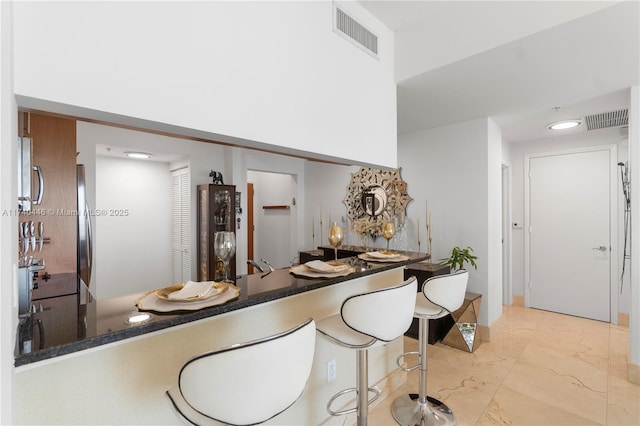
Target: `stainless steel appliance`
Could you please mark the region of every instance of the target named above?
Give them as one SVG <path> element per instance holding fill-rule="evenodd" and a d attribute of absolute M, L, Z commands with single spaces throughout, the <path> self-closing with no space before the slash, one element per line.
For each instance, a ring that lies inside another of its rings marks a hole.
<path fill-rule="evenodd" d="M 90 287 L 92 267 L 92 232 L 89 205 L 87 199 L 87 195 L 85 171 L 85 166 L 80 163 L 77 167 L 77 216 L 78 220 L 77 227 L 77 273 L 88 288 Z"/>
<path fill-rule="evenodd" d="M 29 265 L 21 266 L 18 268 L 19 298 L 19 304 L 18 309 L 19 317 L 24 317 L 29 315 L 34 309 L 31 302 L 34 285 L 33 284 L 33 278 L 34 272 L 43 270 L 45 265 L 39 264 L 31 264 Z"/>

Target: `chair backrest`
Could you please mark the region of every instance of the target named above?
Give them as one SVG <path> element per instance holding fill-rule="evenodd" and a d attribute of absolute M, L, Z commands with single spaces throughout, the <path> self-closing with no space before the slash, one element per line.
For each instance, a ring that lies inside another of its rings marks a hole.
<path fill-rule="evenodd" d="M 398 285 L 375 290 L 350 296 L 343 303 L 341 307 L 342 318 L 347 325 L 356 331 L 383 341 L 391 341 L 405 333 L 410 326 L 412 321 L 417 291 L 417 282 L 415 277 L 412 277 Z"/>
<path fill-rule="evenodd" d="M 442 275 L 438 275 L 428 279 L 424 283 L 422 290 L 425 297 L 432 303 L 442 307 L 450 312 L 457 310 L 463 304 L 467 287 L 469 271 L 464 270 L 460 270 L 453 273 Z"/>
<path fill-rule="evenodd" d="M 179 375 L 178 385 L 183 397 L 188 404 L 202 415 L 227 424 L 242 425 L 261 423 L 284 411 L 296 401 L 303 392 L 311 370 L 314 355 L 316 332 L 315 323 L 311 318 L 288 331 L 251 342 L 235 345 L 192 358 L 182 368 Z"/>

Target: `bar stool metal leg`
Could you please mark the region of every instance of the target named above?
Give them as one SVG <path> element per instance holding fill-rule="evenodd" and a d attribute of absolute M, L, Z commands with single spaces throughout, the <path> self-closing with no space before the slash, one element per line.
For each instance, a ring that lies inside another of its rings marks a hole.
<path fill-rule="evenodd" d="M 327 404 L 327 410 L 331 415 L 336 416 L 353 413 L 357 413 L 357 426 L 367 426 L 368 420 L 368 406 L 372 403 L 377 400 L 380 394 L 380 390 L 368 386 L 368 353 L 367 349 L 358 349 L 356 352 L 356 387 L 345 389 L 337 393 L 331 398 Z M 331 407 L 336 399 L 350 392 L 356 392 L 356 407 L 338 411 L 334 411 Z M 369 396 L 370 393 L 374 394 L 370 399 Z"/>
<path fill-rule="evenodd" d="M 369 388 L 368 383 L 368 350 L 357 350 L 357 361 L 358 365 L 356 371 L 357 395 L 357 426 L 367 426 L 369 400 L 368 399 Z"/>
<path fill-rule="evenodd" d="M 427 396 L 427 361 L 428 339 L 428 318 L 424 317 L 419 317 L 419 356 L 420 360 L 419 369 L 419 394 L 409 394 L 403 395 L 395 399 L 392 404 L 391 409 L 392 414 L 397 423 L 403 426 L 426 426 L 449 425 L 457 425 L 453 412 L 442 402 L 436 399 Z"/>

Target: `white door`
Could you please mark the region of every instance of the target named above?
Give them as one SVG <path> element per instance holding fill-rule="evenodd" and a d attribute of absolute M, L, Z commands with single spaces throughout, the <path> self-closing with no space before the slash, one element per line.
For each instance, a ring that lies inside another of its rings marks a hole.
<path fill-rule="evenodd" d="M 530 271 L 529 306 L 536 308 L 610 322 L 610 249 L 611 245 L 610 230 L 610 193 L 611 189 L 610 150 L 596 150 L 592 151 L 535 157 L 529 159 L 529 187 Z"/>
<path fill-rule="evenodd" d="M 297 254 L 295 249 L 297 218 L 296 208 L 292 201 L 296 192 L 295 176 L 287 174 L 247 170 L 247 181 L 253 183 L 254 193 L 254 212 L 253 216 L 254 224 L 254 251 L 253 255 L 258 264 L 262 264 L 260 259 L 264 258 L 275 268 L 291 267 L 292 260 Z"/>

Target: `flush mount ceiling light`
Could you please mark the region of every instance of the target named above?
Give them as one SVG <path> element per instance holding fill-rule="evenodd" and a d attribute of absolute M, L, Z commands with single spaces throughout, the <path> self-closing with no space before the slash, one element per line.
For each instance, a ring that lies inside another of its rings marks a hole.
<path fill-rule="evenodd" d="M 581 125 L 583 120 L 579 119 L 572 119 L 570 120 L 565 120 L 552 123 L 548 125 L 548 129 L 553 130 L 564 130 L 573 128 Z"/>
<path fill-rule="evenodd" d="M 148 159 L 152 157 L 152 155 L 148 153 L 140 152 L 126 152 L 127 157 L 138 159 Z"/>

